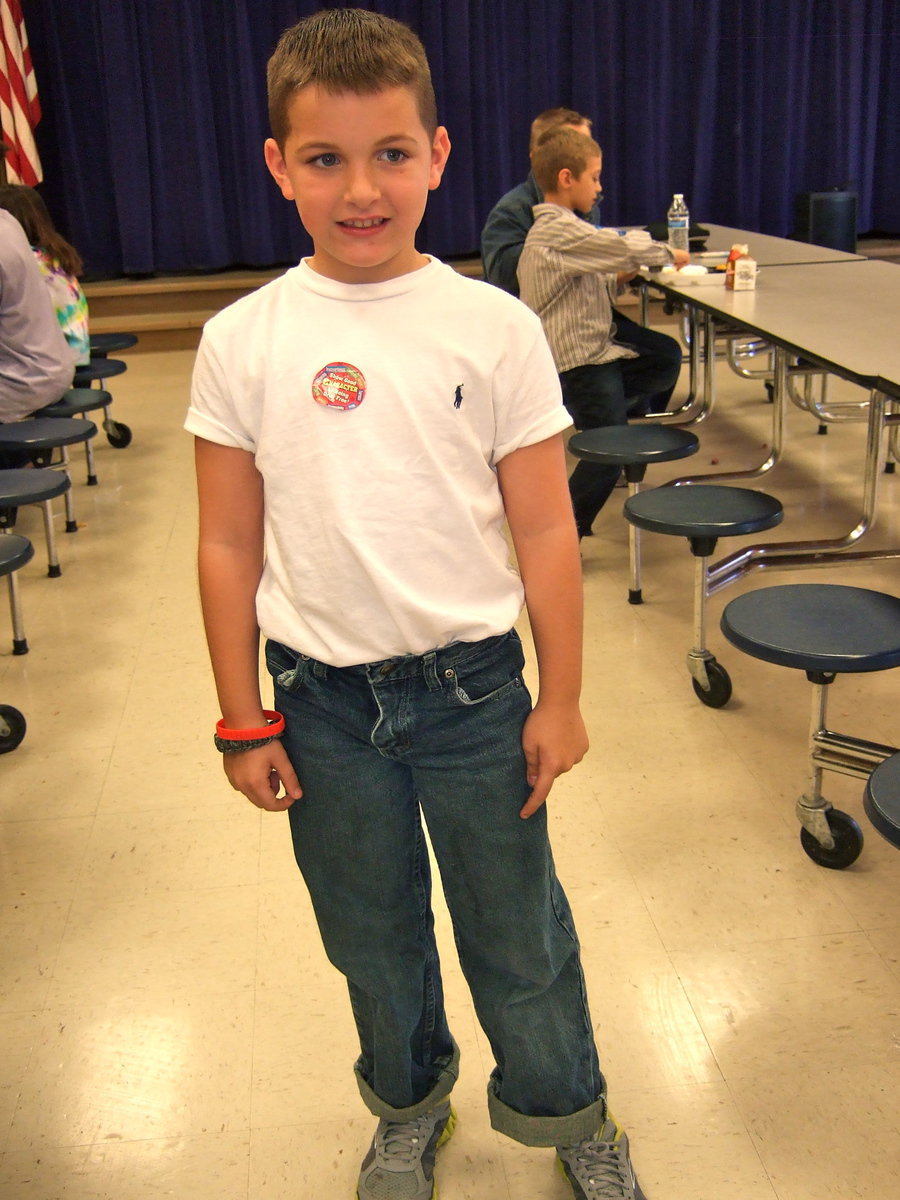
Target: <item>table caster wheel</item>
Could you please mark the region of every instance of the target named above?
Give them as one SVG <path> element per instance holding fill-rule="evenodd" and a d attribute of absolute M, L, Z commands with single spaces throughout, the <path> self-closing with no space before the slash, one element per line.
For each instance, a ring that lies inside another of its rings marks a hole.
<path fill-rule="evenodd" d="M 807 829 L 801 828 L 800 838 L 803 849 L 810 858 L 819 865 L 831 869 L 843 869 L 854 863 L 862 851 L 864 840 L 862 830 L 856 821 L 849 815 L 839 810 L 831 809 L 827 814 L 827 822 L 835 844 L 831 849 L 822 846 Z"/>
<path fill-rule="evenodd" d="M 732 693 L 732 686 L 730 678 L 727 672 L 715 659 L 710 659 L 705 666 L 708 684 L 708 688 L 704 688 L 696 679 L 692 679 L 693 688 L 697 696 L 706 706 L 716 708 L 722 707 L 730 700 Z"/>
<path fill-rule="evenodd" d="M 127 425 L 117 422 L 110 422 L 106 429 L 107 437 L 109 444 L 115 449 L 125 448 L 132 442 L 132 431 Z"/>
<path fill-rule="evenodd" d="M 0 705 L 0 754 L 6 753 L 15 749 L 24 738 L 27 726 L 25 718 L 19 710 L 11 706 L 5 705 Z"/>

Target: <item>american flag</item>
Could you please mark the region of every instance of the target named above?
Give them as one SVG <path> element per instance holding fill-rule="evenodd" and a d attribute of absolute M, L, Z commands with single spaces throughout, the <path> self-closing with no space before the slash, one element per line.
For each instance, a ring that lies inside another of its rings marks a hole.
<path fill-rule="evenodd" d="M 42 169 L 33 134 L 34 129 L 40 119 L 41 113 L 20 0 L 0 0 L 0 126 L 6 149 L 6 163 L 8 182 L 33 186 L 43 179 Z"/>

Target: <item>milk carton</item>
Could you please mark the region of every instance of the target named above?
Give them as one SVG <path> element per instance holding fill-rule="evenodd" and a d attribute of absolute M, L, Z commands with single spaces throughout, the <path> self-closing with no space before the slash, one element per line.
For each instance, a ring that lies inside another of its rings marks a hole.
<path fill-rule="evenodd" d="M 734 279 L 736 262 L 749 255 L 749 249 L 747 245 L 743 244 L 733 244 L 726 265 L 726 270 L 725 287 L 733 291 L 734 285 Z"/>
<path fill-rule="evenodd" d="M 748 254 L 735 260 L 734 266 L 733 287 L 734 291 L 755 289 L 756 285 L 757 263 Z"/>

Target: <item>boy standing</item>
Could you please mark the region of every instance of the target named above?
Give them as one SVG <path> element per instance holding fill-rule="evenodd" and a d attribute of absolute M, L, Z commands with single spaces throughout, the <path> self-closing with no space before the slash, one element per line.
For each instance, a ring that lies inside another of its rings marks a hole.
<path fill-rule="evenodd" d="M 608 1116 L 570 909 L 553 870 L 543 804 L 555 778 L 582 759 L 588 743 L 579 711 L 581 601 L 579 564 L 560 435 L 567 422 L 540 323 L 518 302 L 417 252 L 414 240 L 429 190 L 438 187 L 450 148 L 446 130 L 437 124 L 427 60 L 419 40 L 403 25 L 360 9 L 318 12 L 284 33 L 269 64 L 268 168 L 314 240 L 313 257 L 208 322 L 197 360 L 187 428 L 195 434 L 200 510 L 199 587 L 221 709 L 216 738 L 230 783 L 261 809 L 289 811 L 293 843 L 328 956 L 347 979 L 361 1050 L 355 1068 L 360 1093 L 379 1123 L 358 1179 L 359 1200 L 431 1200 L 435 1152 L 456 1122 L 449 1100 L 460 1056 L 447 1026 L 430 902 L 429 862 L 421 822 L 424 815 L 439 866 L 463 968 L 497 1063 L 488 1086 L 493 1126 L 525 1144 L 554 1146 L 576 1197 L 638 1197 L 624 1136 Z M 525 598 L 534 635 L 541 687 L 533 710 L 522 679 L 523 655 L 513 624 Z M 263 710 L 257 678 L 260 629 L 279 711 Z M 520 575 L 507 564 L 504 518 L 512 534 Z"/>
<path fill-rule="evenodd" d="M 517 269 L 521 299 L 540 316 L 560 377 L 564 402 L 578 430 L 624 424 L 641 400 L 670 396 L 680 369 L 680 357 L 641 353 L 617 341 L 606 277 L 615 272 L 636 272 L 642 265 L 685 264 L 690 256 L 652 241 L 646 232 L 637 230 L 621 235 L 612 230 L 591 226 L 575 214 L 590 209 L 601 190 L 602 153 L 598 144 L 589 136 L 568 127 L 550 132 L 535 148 L 532 170 L 545 200 L 534 207 L 534 223 L 527 235 Z M 579 536 L 589 536 L 594 519 L 616 484 L 620 469 L 580 461 L 569 482 Z"/>

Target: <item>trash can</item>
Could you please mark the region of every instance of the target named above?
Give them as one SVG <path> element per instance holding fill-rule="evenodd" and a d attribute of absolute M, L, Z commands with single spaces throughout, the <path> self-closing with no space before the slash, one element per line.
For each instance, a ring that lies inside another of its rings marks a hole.
<path fill-rule="evenodd" d="M 828 191 L 801 193 L 794 197 L 794 239 L 855 254 L 857 247 L 857 192 L 833 189 Z"/>

